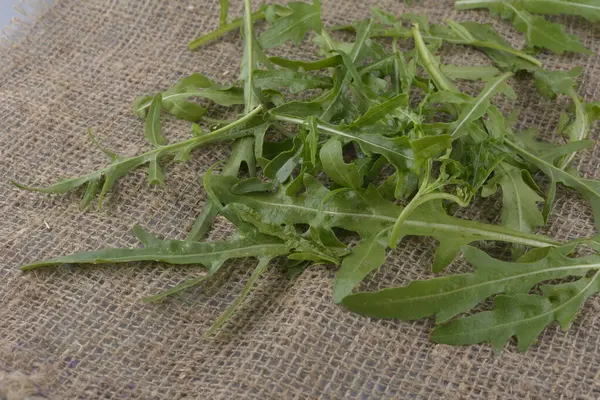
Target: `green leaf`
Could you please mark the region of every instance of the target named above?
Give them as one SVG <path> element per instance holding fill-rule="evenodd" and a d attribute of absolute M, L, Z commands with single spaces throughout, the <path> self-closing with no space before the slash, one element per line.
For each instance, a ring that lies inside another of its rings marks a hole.
<path fill-rule="evenodd" d="M 279 240 L 270 236 L 263 235 L 252 238 L 248 238 L 230 241 L 214 242 L 200 242 L 169 240 L 161 241 L 149 247 L 127 249 L 119 248 L 109 248 L 100 250 L 78 253 L 35 262 L 31 264 L 23 266 L 21 270 L 30 270 L 35 268 L 65 264 L 107 264 L 124 263 L 140 261 L 148 261 L 163 262 L 169 264 L 199 264 L 214 269 L 229 259 L 238 258 L 255 257 L 259 258 L 270 257 L 287 254 L 288 248 Z"/>
<path fill-rule="evenodd" d="M 388 138 L 376 133 L 371 133 L 355 132 L 347 127 L 343 126 L 335 126 L 316 120 L 316 128 L 323 134 L 335 137 L 345 142 L 350 141 L 357 143 L 366 154 L 380 154 L 387 158 L 397 169 L 406 170 L 412 163 L 415 160 L 412 153 L 410 140 L 406 137 Z M 279 109 L 275 109 L 270 111 L 275 119 L 300 125 L 304 125 L 306 121 L 300 118 L 285 115 L 278 113 Z"/>
<path fill-rule="evenodd" d="M 584 276 L 588 271 L 600 269 L 600 259 L 597 255 L 581 258 L 567 258 L 560 249 L 550 249 L 544 257 L 531 262 L 507 262 L 494 259 L 482 251 L 466 245 L 462 251 L 468 262 L 474 266 L 474 272 L 424 280 L 415 281 L 404 287 L 387 288 L 379 291 L 358 293 L 344 298 L 343 305 L 350 310 L 368 316 L 378 318 L 397 318 L 405 320 L 414 320 L 435 315 L 437 323 L 444 323 L 457 315 L 468 311 L 489 297 L 501 293 L 508 295 L 525 295 L 539 282 L 571 276 Z M 469 336 L 469 331 L 463 331 L 462 335 Z"/>
<path fill-rule="evenodd" d="M 337 272 L 333 289 L 333 298 L 336 303 L 340 303 L 345 297 L 349 295 L 352 291 L 368 274 L 382 265 L 385 260 L 388 240 L 389 229 L 386 229 L 378 235 L 364 239 L 357 246 L 353 248 L 349 256 L 345 257 L 340 268 Z"/>
<path fill-rule="evenodd" d="M 233 193 L 238 194 L 243 194 L 255 192 L 259 192 L 272 191 L 276 186 L 271 182 L 265 182 L 256 177 L 252 177 L 247 179 L 242 180 L 235 184 L 231 189 Z"/>
<path fill-rule="evenodd" d="M 266 31 L 262 33 L 259 39 L 261 45 L 265 48 L 269 49 L 283 44 L 288 41 L 292 41 L 298 45 L 304 38 L 310 29 L 318 33 L 322 30 L 321 15 L 321 5 L 319 0 L 314 0 L 311 4 L 300 2 L 291 2 L 287 5 L 291 10 L 291 14 L 276 19 Z"/>
<path fill-rule="evenodd" d="M 547 326 L 556 320 L 565 331 L 586 300 L 600 290 L 600 272 L 596 272 L 591 278 L 582 278 L 576 281 L 557 285 L 545 285 L 541 287 L 543 295 L 520 294 L 512 296 L 499 295 L 494 300 L 494 310 L 478 313 L 472 316 L 458 319 L 447 324 L 438 327 L 431 333 L 431 340 L 437 343 L 460 345 L 471 344 L 489 341 L 496 350 L 500 350 L 513 335 L 517 337 L 519 351 L 526 351 Z"/>
<path fill-rule="evenodd" d="M 160 117 L 160 114 L 162 106 L 162 98 L 161 94 L 157 94 L 153 99 L 146 119 L 145 130 L 145 135 L 150 143 L 157 147 L 167 144 L 167 140 L 162 133 Z"/>
<path fill-rule="evenodd" d="M 495 30 L 491 24 L 483 24 L 470 21 L 459 23 L 474 39 L 467 43 L 477 47 L 482 51 L 502 70 L 516 72 L 520 70 L 525 70 L 530 71 L 542 66 L 541 62 L 530 55 L 517 50 L 513 49 L 509 43 Z M 463 39 L 457 39 L 455 35 L 444 30 L 440 35 L 449 35 L 452 39 L 445 38 L 445 40 L 458 43 L 457 40 L 465 40 Z"/>
<path fill-rule="evenodd" d="M 176 117 L 193 122 L 199 121 L 207 109 L 187 100 L 191 98 L 205 98 L 212 101 L 217 104 L 227 106 L 244 104 L 243 93 L 242 89 L 234 86 L 224 86 L 216 84 L 206 77 L 200 74 L 193 74 L 178 81 L 173 87 L 162 93 L 162 104 L 164 109 Z M 142 96 L 135 99 L 134 111 L 137 116 L 141 118 L 145 118 L 152 102 L 153 96 Z"/>
<path fill-rule="evenodd" d="M 224 175 L 237 177 L 243 164 L 247 165 L 248 172 L 251 176 L 255 175 L 256 170 L 253 145 L 255 140 L 251 137 L 245 137 L 235 141 L 232 146 L 232 153 L 222 171 Z M 201 239 L 207 233 L 211 226 L 212 222 L 218 213 L 218 207 L 209 199 L 207 199 L 202 209 L 196 219 L 188 236 L 188 240 L 196 241 Z"/>
<path fill-rule="evenodd" d="M 507 19 L 511 21 L 517 30 L 523 33 L 529 46 L 534 47 L 546 48 L 556 53 L 561 54 L 566 51 L 590 53 L 581 43 L 576 36 L 566 33 L 563 25 L 550 22 L 541 17 L 532 15 L 524 5 L 529 1 L 482 1 L 456 0 L 456 9 L 463 10 L 477 8 L 487 8 L 493 13 L 500 15 L 503 19 Z M 534 8 L 539 9 L 539 6 Z"/>
<path fill-rule="evenodd" d="M 158 156 L 159 155 L 155 155 L 155 157 L 150 159 L 148 169 L 148 183 L 152 185 L 160 185 L 164 184 L 164 172 L 162 168 L 159 163 Z"/>
<path fill-rule="evenodd" d="M 510 86 L 506 85 L 505 80 L 513 74 L 508 72 L 495 79 L 489 81 L 477 98 L 473 99 L 473 101 L 461 108 L 458 118 L 454 123 L 454 127 L 451 134 L 452 137 L 457 137 L 466 133 L 465 130 L 467 124 L 478 119 L 485 115 L 490 104 L 490 98 L 495 94 L 500 91 L 512 98 L 516 98 L 516 95 Z"/>
<path fill-rule="evenodd" d="M 425 68 L 437 87 L 438 90 L 444 90 L 452 92 L 459 92 L 459 90 L 454 83 L 445 76 L 441 71 L 439 62 L 437 60 L 426 46 L 420 31 L 418 25 L 414 25 L 411 30 L 412 36 L 415 42 L 415 47 L 418 53 L 419 59 L 419 63 Z"/>
<path fill-rule="evenodd" d="M 34 187 L 11 181 L 16 186 L 22 189 L 44 193 L 63 194 L 87 184 L 88 189 L 84 195 L 83 204 L 87 205 L 91 199 L 97 192 L 97 186 L 102 179 L 103 182 L 99 196 L 99 206 L 101 207 L 104 197 L 121 177 L 134 170 L 146 164 L 170 157 L 181 158 L 181 152 L 187 154 L 192 150 L 205 145 L 219 141 L 235 139 L 253 134 L 257 126 L 265 125 L 260 117 L 257 124 L 255 117 L 263 110 L 261 105 L 247 115 L 229 124 L 204 135 L 159 147 L 131 158 L 118 158 L 112 161 L 108 166 L 82 176 L 61 180 L 47 187 Z"/>
<path fill-rule="evenodd" d="M 580 16 L 590 21 L 600 21 L 600 4 L 595 0 L 529 0 L 522 2 L 522 6 L 527 10 L 533 13 L 553 15 L 562 14 Z"/>
<path fill-rule="evenodd" d="M 600 228 L 600 192 L 587 181 L 571 174 L 538 156 L 530 151 L 522 148 L 511 141 L 505 140 L 505 144 L 527 161 L 534 165 L 547 175 L 552 181 L 551 185 L 553 186 L 557 183 L 562 183 L 578 191 L 590 204 L 594 215 L 595 227 Z M 582 144 L 588 146 L 594 143 L 590 141 L 582 141 Z"/>
<path fill-rule="evenodd" d="M 249 193 L 245 195 L 235 195 L 230 188 L 237 182 L 231 178 L 216 176 L 212 177 L 211 190 L 220 201 L 225 204 L 235 203 L 244 204 L 263 216 L 269 223 L 290 225 L 309 224 L 314 232 L 328 232 L 335 227 L 358 233 L 363 238 L 375 236 L 393 225 L 403 208 L 381 197 L 375 187 L 371 186 L 365 190 L 357 190 L 343 189 L 331 192 L 307 174 L 303 179 L 307 189 L 299 195 L 288 196 L 283 188 L 274 193 Z M 536 247 L 555 246 L 556 242 L 542 236 L 514 231 L 504 227 L 460 219 L 447 215 L 440 203 L 430 202 L 417 209 L 405 222 L 405 235 L 430 236 L 441 242 L 436 255 L 435 268 L 439 270 L 451 262 L 460 250 L 460 246 L 481 240 L 494 240 Z"/>
<path fill-rule="evenodd" d="M 283 69 L 278 70 L 264 71 L 258 70 L 254 71 L 254 83 L 256 87 L 263 90 L 268 89 L 288 88 L 291 93 L 296 93 L 310 89 L 324 89 L 331 88 L 333 84 L 330 78 L 299 72 L 295 72 L 291 70 Z"/>
<path fill-rule="evenodd" d="M 567 71 L 553 71 L 541 69 L 536 70 L 534 74 L 536 87 L 541 94 L 551 99 L 556 99 L 557 95 L 560 94 L 570 95 L 577 87 L 577 83 L 574 78 L 578 76 L 582 71 L 582 67 L 577 67 Z"/>
<path fill-rule="evenodd" d="M 288 258 L 300 259 L 338 264 L 338 258 L 333 252 L 323 245 L 308 239 L 300 235 L 294 226 L 285 224 L 272 223 L 261 214 L 255 211 L 251 208 L 243 204 L 230 203 L 226 206 L 230 213 L 225 213 L 229 216 L 232 211 L 236 217 L 256 228 L 259 233 L 277 237 L 284 241 L 290 252 Z"/>
<path fill-rule="evenodd" d="M 533 180 L 527 171 L 502 163 L 496 170 L 498 175 L 494 177 L 494 183 L 499 184 L 502 188 L 503 204 L 501 216 L 502 225 L 514 230 L 525 232 L 533 232 L 535 228 L 544 224 L 544 218 L 538 207 L 538 203 L 545 201 L 540 197 L 536 191 L 537 187 L 532 188 L 531 183 Z"/>
<path fill-rule="evenodd" d="M 320 149 L 320 157 L 325 173 L 336 183 L 341 186 L 357 189 L 361 186 L 362 178 L 358 170 L 357 166 L 353 163 L 346 164 L 343 159 L 342 145 L 340 141 L 336 139 L 331 139 Z"/>

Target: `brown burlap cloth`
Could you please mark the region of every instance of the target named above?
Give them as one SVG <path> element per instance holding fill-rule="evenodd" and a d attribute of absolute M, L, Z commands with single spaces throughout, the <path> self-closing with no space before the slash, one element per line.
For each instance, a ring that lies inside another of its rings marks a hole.
<path fill-rule="evenodd" d="M 220 284 L 192 290 L 159 304 L 144 304 L 139 300 L 202 273 L 202 268 L 143 264 L 84 268 L 62 267 L 22 275 L 18 266 L 40 258 L 109 246 L 136 246 L 129 228 L 136 222 L 163 236 L 183 239 L 205 197 L 197 178 L 212 163 L 228 154 L 227 144 L 199 150 L 188 164 L 170 166 L 165 187 L 149 188 L 141 171 L 125 177 L 100 210 L 79 211 L 76 194 L 55 197 L 20 191 L 8 183 L 9 178 L 32 184 L 49 184 L 59 177 L 73 176 L 105 165 L 104 156 L 89 143 L 86 129 L 91 126 L 104 144 L 128 156 L 146 149 L 142 122 L 130 112 L 133 96 L 163 90 L 183 75 L 198 71 L 222 82 L 236 79 L 242 50 L 240 34 L 232 34 L 192 54 L 186 42 L 216 27 L 218 12 L 216 0 L 140 1 L 62 0 L 38 14 L 32 23 L 20 26 L 0 48 L 0 399 L 42 398 L 63 399 L 167 399 L 192 398 L 207 399 L 370 398 L 600 399 L 600 295 L 589 301 L 566 334 L 553 325 L 526 354 L 517 353 L 513 342 L 497 355 L 486 345 L 453 347 L 428 343 L 431 320 L 412 323 L 369 320 L 333 304 L 331 294 L 333 268 L 312 267 L 295 281 L 289 281 L 276 269 L 265 275 L 243 306 L 214 340 L 202 339 L 202 333 L 239 292 L 250 271 L 249 264 L 238 261 L 220 279 Z M 452 1 L 413 1 L 411 6 L 397 0 L 332 0 L 322 2 L 327 25 L 366 17 L 372 4 L 397 13 L 408 11 L 428 14 L 434 22 L 445 18 L 491 20 L 487 12 L 454 12 Z M 595 53 L 591 55 L 539 55 L 550 69 L 584 66 L 580 93 L 587 100 L 600 99 L 600 27 L 578 18 L 559 19 Z M 388 256 L 388 262 L 364 284 L 367 289 L 403 284 L 414 278 L 429 276 L 434 241 L 412 240 Z M 534 90 L 530 79 L 513 82 L 521 94 L 516 105 L 499 98 L 504 108 L 521 107 L 520 128 L 535 126 L 550 136 L 567 101 L 545 101 Z M 594 233 L 589 210 L 571 191 L 562 190 L 547 234 L 563 240 Z M 466 64 L 487 62 L 477 51 L 453 45 L 444 51 L 445 62 Z M 468 211 L 469 216 L 489 221 L 499 207 L 497 196 Z M 598 178 L 598 149 L 584 154 L 578 162 L 585 176 Z M 165 131 L 170 138 L 186 137 L 188 125 L 166 118 Z M 509 24 L 493 22 L 514 45 L 522 46 L 522 37 Z M 224 237 L 231 228 L 220 222 L 211 237 Z M 232 1 L 232 12 L 239 16 L 242 2 Z M 287 55 L 302 56 L 290 46 Z"/>

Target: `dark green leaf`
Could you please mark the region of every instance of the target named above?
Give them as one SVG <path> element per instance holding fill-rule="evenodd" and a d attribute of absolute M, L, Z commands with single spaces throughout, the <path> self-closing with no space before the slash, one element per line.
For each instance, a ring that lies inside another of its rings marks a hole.
<path fill-rule="evenodd" d="M 288 7 L 292 10 L 290 14 L 277 19 L 271 23 L 271 25 L 266 31 L 262 33 L 259 39 L 260 43 L 263 47 L 269 49 L 281 45 L 288 41 L 292 41 L 298 45 L 304 38 L 310 29 L 318 33 L 322 30 L 321 17 L 321 5 L 319 0 L 313 0 L 312 4 L 300 2 L 289 2 Z"/>
<path fill-rule="evenodd" d="M 336 183 L 341 186 L 357 189 L 361 186 L 362 178 L 357 167 L 353 162 L 348 164 L 344 162 L 341 142 L 336 139 L 331 139 L 320 149 L 320 157 L 325 173 Z"/>
<path fill-rule="evenodd" d="M 447 324 L 438 327 L 431 333 L 431 340 L 438 343 L 461 345 L 478 343 L 488 341 L 497 350 L 501 349 L 512 336 L 516 336 L 519 343 L 518 347 L 520 351 L 526 351 L 548 325 L 556 320 L 565 331 L 585 301 L 600 290 L 600 272 L 596 272 L 591 278 L 582 278 L 574 282 L 555 285 L 545 285 L 541 287 L 543 295 L 519 294 L 512 296 L 499 295 L 494 300 L 494 310 L 478 313 L 472 316 L 458 319 Z"/>
<path fill-rule="evenodd" d="M 413 320 L 435 315 L 437 323 L 443 323 L 458 315 L 471 309 L 492 295 L 500 293 L 511 295 L 524 295 L 539 282 L 571 276 L 584 276 L 588 271 L 600 269 L 600 258 L 596 256 L 575 259 L 567 257 L 558 250 L 551 249 L 543 258 L 532 262 L 522 262 L 514 263 L 497 260 L 490 257 L 482 251 L 466 245 L 462 250 L 465 257 L 474 266 L 475 272 L 412 282 L 409 286 L 385 289 L 375 292 L 358 293 L 345 298 L 342 303 L 350 310 L 375 318 L 399 318 L 405 320 Z M 463 331 L 462 335 L 469 335 L 468 331 Z"/>
<path fill-rule="evenodd" d="M 549 49 L 560 55 L 566 51 L 577 52 L 590 52 L 579 41 L 577 37 L 566 33 L 563 25 L 550 22 L 541 17 L 533 15 L 523 6 L 529 1 L 515 1 L 511 0 L 501 1 L 483 1 L 457 0 L 456 5 L 457 9 L 462 10 L 476 8 L 487 8 L 492 12 L 502 16 L 502 18 L 510 20 L 518 31 L 523 33 L 529 46 Z M 547 8 L 547 13 L 550 13 L 551 8 Z M 534 8 L 539 10 L 539 6 Z"/>
<path fill-rule="evenodd" d="M 283 69 L 264 71 L 258 70 L 254 71 L 254 83 L 257 88 L 263 89 L 273 89 L 286 88 L 292 93 L 296 93 L 310 89 L 324 89 L 332 87 L 332 82 L 330 78 L 299 72 L 295 72 L 291 70 Z"/>

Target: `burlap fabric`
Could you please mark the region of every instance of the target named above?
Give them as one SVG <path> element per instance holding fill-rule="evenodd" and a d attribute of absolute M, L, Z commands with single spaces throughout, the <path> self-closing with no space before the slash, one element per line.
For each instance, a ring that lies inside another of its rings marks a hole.
<path fill-rule="evenodd" d="M 85 268 L 57 268 L 22 275 L 17 266 L 37 259 L 108 246 L 136 246 L 129 228 L 136 222 L 165 237 L 184 238 L 205 197 L 196 177 L 228 152 L 228 145 L 198 150 L 188 164 L 169 167 L 166 186 L 151 189 L 140 172 L 125 177 L 100 210 L 79 211 L 76 195 L 54 197 L 21 191 L 8 184 L 9 178 L 32 184 L 45 184 L 103 166 L 104 156 L 90 145 L 86 131 L 91 126 L 104 144 L 128 156 L 148 147 L 143 138 L 143 123 L 131 114 L 133 96 L 166 88 L 183 75 L 198 71 L 223 82 L 235 79 L 242 47 L 239 35 L 234 33 L 194 54 L 187 51 L 187 41 L 216 27 L 218 11 L 217 1 L 61 1 L 39 14 L 33 23 L 19 27 L 0 48 L 0 398 L 105 399 L 161 399 L 194 398 L 208 399 L 369 398 L 594 399 L 600 397 L 600 296 L 589 301 L 566 334 L 553 325 L 526 354 L 517 353 L 514 343 L 497 355 L 487 345 L 456 347 L 431 344 L 426 338 L 432 322 L 371 321 L 332 304 L 332 268 L 313 267 L 292 283 L 275 269 L 265 275 L 242 308 L 213 341 L 200 336 L 238 292 L 250 273 L 249 263 L 235 262 L 220 278 L 220 284 L 195 289 L 160 304 L 143 304 L 140 299 L 202 273 L 202 268 L 142 264 Z M 434 22 L 447 18 L 489 20 L 487 12 L 453 12 L 453 1 L 424 1 L 408 6 L 397 0 L 323 1 L 325 19 L 328 25 L 365 17 L 373 4 L 397 13 L 409 10 L 429 15 Z M 561 19 L 595 53 L 591 55 L 539 55 L 549 68 L 584 67 L 580 94 L 587 100 L 600 99 L 600 27 L 578 18 Z M 364 285 L 368 289 L 406 283 L 410 279 L 427 276 L 435 243 L 427 240 L 412 240 L 388 256 L 387 264 Z M 556 104 L 540 98 L 529 79 L 513 82 L 521 94 L 516 104 L 501 103 L 504 108 L 521 107 L 520 128 L 535 126 L 549 137 L 567 101 Z M 562 240 L 594 233 L 589 210 L 572 192 L 561 190 L 548 234 Z M 445 60 L 460 64 L 487 63 L 477 51 L 458 46 L 445 49 Z M 485 220 L 493 218 L 499 205 L 497 196 L 468 211 L 469 216 Z M 598 149 L 584 154 L 578 162 L 585 176 L 598 178 Z M 167 119 L 164 131 L 172 138 L 188 136 L 188 125 Z M 522 45 L 521 36 L 505 23 L 493 22 L 514 45 Z M 230 228 L 220 221 L 211 237 L 226 237 Z M 241 4 L 233 4 L 233 13 L 240 14 Z"/>

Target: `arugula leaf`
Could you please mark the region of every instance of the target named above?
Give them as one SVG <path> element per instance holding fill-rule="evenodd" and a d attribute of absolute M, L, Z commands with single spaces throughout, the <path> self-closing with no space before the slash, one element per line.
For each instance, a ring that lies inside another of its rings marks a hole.
<path fill-rule="evenodd" d="M 32 187 L 10 180 L 14 185 L 22 189 L 44 193 L 63 194 L 86 184 L 87 188 L 83 198 L 82 206 L 86 206 L 99 192 L 99 207 L 101 207 L 104 197 L 112 188 L 118 179 L 141 166 L 150 163 L 157 163 L 159 159 L 170 157 L 186 160 L 189 152 L 199 147 L 222 140 L 229 140 L 247 136 L 254 132 L 254 128 L 245 129 L 246 123 L 251 123 L 256 115 L 262 111 L 262 106 L 258 106 L 252 112 L 230 124 L 209 133 L 189 139 L 159 147 L 131 158 L 116 158 L 107 166 L 98 170 L 82 176 L 60 180 L 54 184 L 46 187 Z M 158 170 L 157 164 L 152 167 Z"/>
<path fill-rule="evenodd" d="M 385 260 L 388 241 L 387 234 L 389 234 L 389 229 L 385 229 L 377 235 L 362 240 L 357 246 L 353 248 L 349 256 L 345 257 L 340 268 L 337 272 L 333 288 L 333 298 L 335 303 L 340 303 L 351 294 L 353 289 L 371 272 L 381 266 Z"/>
<path fill-rule="evenodd" d="M 547 161 L 532 152 L 525 149 L 506 139 L 505 144 L 513 151 L 538 168 L 551 179 L 551 185 L 552 191 L 555 190 L 556 183 L 562 183 L 576 190 L 590 203 L 593 212 L 596 227 L 600 227 L 600 193 L 584 179 L 577 177 Z M 586 147 L 593 145 L 593 141 L 581 141 L 580 143 Z M 554 193 L 551 193 L 548 197 L 553 200 Z"/>
<path fill-rule="evenodd" d="M 554 15 L 557 14 L 573 15 L 580 16 L 590 21 L 600 21 L 600 5 L 594 0 L 530 0 L 522 2 L 522 6 L 528 11 L 534 13 Z"/>
<path fill-rule="evenodd" d="M 219 105 L 228 106 L 240 104 L 244 104 L 243 94 L 240 88 L 233 86 L 225 86 L 216 84 L 206 77 L 200 74 L 193 74 L 178 81 L 173 87 L 162 93 L 162 104 L 163 108 L 175 117 L 193 122 L 200 120 L 207 110 L 195 103 L 188 101 L 189 98 L 205 98 Z M 145 118 L 148 111 L 154 98 L 151 96 L 140 96 L 135 99 L 134 106 L 134 113 L 141 118 Z"/>
<path fill-rule="evenodd" d="M 250 137 L 237 139 L 232 146 L 232 155 L 231 155 L 221 173 L 228 176 L 237 176 L 243 164 L 247 165 L 248 171 L 251 176 L 255 175 L 256 171 L 255 161 L 253 151 L 254 138 Z M 208 198 L 201 211 L 197 217 L 188 235 L 188 240 L 195 241 L 200 240 L 208 231 L 214 219 L 218 213 L 218 207 Z"/>
<path fill-rule="evenodd" d="M 600 291 L 600 271 L 589 278 L 585 277 L 573 282 L 554 285 L 541 285 L 543 295 L 521 294 L 511 296 L 499 295 L 494 300 L 494 310 L 478 313 L 472 316 L 458 319 L 447 324 L 435 328 L 430 337 L 433 342 L 449 344 L 471 344 L 489 341 L 496 350 L 500 350 L 513 335 L 517 337 L 519 351 L 526 351 L 547 326 L 556 320 L 563 330 L 567 330 L 570 324 L 585 301 L 591 296 Z M 597 265 L 592 264 L 589 269 L 598 269 Z"/>
<path fill-rule="evenodd" d="M 398 18 L 390 14 L 385 13 L 380 10 L 374 10 L 374 18 L 383 24 L 383 26 L 376 26 L 371 37 L 382 37 L 405 38 L 412 37 L 412 33 L 401 24 L 405 19 L 418 24 L 424 32 L 422 36 L 425 40 L 429 41 L 431 45 L 438 46 L 441 41 L 456 44 L 469 45 L 477 48 L 485 53 L 503 70 L 515 72 L 522 69 L 529 70 L 542 66 L 541 62 L 529 54 L 512 48 L 510 44 L 500 36 L 490 24 L 482 24 L 470 21 L 459 23 L 448 19 L 448 25 L 434 24 L 428 24 L 425 18 L 409 14 L 405 14 Z M 354 31 L 354 26 L 344 26 L 339 29 Z M 383 12 L 385 16 L 381 17 Z"/>
<path fill-rule="evenodd" d="M 288 41 L 292 41 L 298 45 L 304 38 L 310 29 L 314 30 L 317 34 L 322 30 L 321 16 L 321 5 L 319 0 L 313 0 L 312 4 L 300 2 L 293 2 L 287 3 L 291 13 L 275 20 L 267 30 L 261 34 L 259 40 L 261 45 L 265 48 L 269 49 L 283 44 Z"/>
<path fill-rule="evenodd" d="M 512 73 L 508 72 L 494 79 L 489 81 L 483 89 L 479 96 L 461 108 L 458 118 L 454 123 L 453 129 L 450 135 L 454 138 L 466 133 L 464 130 L 467 124 L 480 118 L 485 115 L 490 104 L 489 99 L 495 94 L 500 91 L 502 92 L 510 98 L 515 99 L 516 95 L 510 86 L 506 85 L 505 80 L 512 76 Z"/>
<path fill-rule="evenodd" d="M 330 78 L 317 76 L 285 69 L 281 69 L 279 70 L 263 71 L 259 70 L 253 71 L 255 86 L 263 90 L 268 89 L 272 89 L 285 88 L 289 89 L 291 93 L 296 93 L 310 89 L 324 89 L 331 88 L 333 84 Z"/>
<path fill-rule="evenodd" d="M 525 232 L 532 232 L 535 228 L 544 224 L 544 219 L 542 214 L 538 208 L 537 204 L 545 200 L 538 195 L 536 190 L 537 186 L 532 187 L 533 180 L 527 171 L 517 168 L 505 163 L 501 163 L 496 170 L 496 175 L 489 186 L 499 185 L 502 187 L 503 205 L 501 216 L 502 225 L 514 230 Z M 495 188 L 483 195 L 487 196 L 496 191 Z M 523 250 L 517 248 L 516 255 Z"/>
<path fill-rule="evenodd" d="M 580 97 L 577 93 L 577 82 L 573 79 L 581 73 L 581 68 L 575 68 L 569 71 L 557 71 L 539 70 L 535 72 L 535 83 L 538 90 L 545 96 L 551 98 L 556 98 L 558 94 L 563 94 L 569 96 L 573 103 L 575 110 L 575 119 L 568 122 L 561 130 L 567 134 L 570 141 L 581 141 L 588 137 L 593 122 L 600 118 L 600 116 L 591 111 L 593 107 L 581 101 Z M 566 169 L 574 158 L 575 152 L 563 157 L 558 163 L 560 169 Z"/>
<path fill-rule="evenodd" d="M 477 41 L 472 44 L 479 44 L 478 48 L 486 54 L 498 68 L 504 71 L 508 71 L 517 72 L 521 70 L 531 71 L 542 66 L 541 62 L 529 54 L 513 49 L 508 41 L 507 41 L 495 30 L 491 24 L 484 24 L 471 21 L 467 21 L 459 24 Z"/>
<path fill-rule="evenodd" d="M 251 193 L 244 195 L 237 195 L 230 189 L 236 182 L 230 178 L 219 176 L 212 177 L 211 190 L 223 204 L 238 203 L 243 204 L 262 215 L 271 223 L 288 225 L 309 224 L 314 233 L 329 235 L 333 228 L 340 228 L 358 233 L 363 239 L 376 236 L 393 225 L 403 208 L 381 197 L 375 187 L 371 186 L 365 190 L 353 190 L 345 189 L 331 192 L 321 185 L 313 178 L 308 175 L 304 177 L 306 192 L 296 196 L 288 196 L 283 188 L 274 193 Z M 536 247 L 555 246 L 556 242 L 538 235 L 518 232 L 499 226 L 459 219 L 446 214 L 440 203 L 430 202 L 417 209 L 405 222 L 405 235 L 432 236 L 440 242 L 434 264 L 435 270 L 440 270 L 453 260 L 462 245 L 481 240 L 496 240 Z"/>
<path fill-rule="evenodd" d="M 411 30 L 412 36 L 415 42 L 415 47 L 419 56 L 419 61 L 428 72 L 437 86 L 438 90 L 445 90 L 453 92 L 459 92 L 459 91 L 455 84 L 446 77 L 441 71 L 439 62 L 434 57 L 425 44 L 418 25 L 414 25 Z"/>
<path fill-rule="evenodd" d="M 526 294 L 539 282 L 571 276 L 584 276 L 588 271 L 600 269 L 600 259 L 597 255 L 581 258 L 567 258 L 562 249 L 550 249 L 544 258 L 530 262 L 507 262 L 494 259 L 481 250 L 468 246 L 463 246 L 462 252 L 466 259 L 475 268 L 474 272 L 412 282 L 408 286 L 384 289 L 376 292 L 366 292 L 354 294 L 343 299 L 344 306 L 350 310 L 368 316 L 378 318 L 397 318 L 405 320 L 413 320 L 435 315 L 437 324 L 446 322 L 457 315 L 470 310 L 490 296 L 500 293 L 508 295 Z M 461 331 L 461 335 L 468 336 L 469 331 Z"/>
<path fill-rule="evenodd" d="M 341 142 L 335 139 L 331 139 L 320 149 L 320 159 L 323 165 L 323 169 L 328 176 L 330 178 L 336 183 L 341 186 L 359 189 L 362 183 L 362 178 L 355 163 L 348 164 L 344 163 Z"/>
<path fill-rule="evenodd" d="M 260 235 L 253 238 L 248 238 L 231 241 L 213 242 L 200 242 L 169 240 L 153 242 L 150 246 L 130 249 L 112 248 L 86 252 L 75 253 L 71 255 L 58 257 L 46 260 L 39 261 L 23 266 L 21 270 L 29 270 L 42 267 L 64 264 L 104 264 L 125 263 L 139 261 L 150 261 L 163 262 L 169 264 L 200 264 L 212 270 L 219 268 L 228 259 L 236 258 L 255 257 L 259 258 L 276 256 L 287 254 L 288 248 L 279 240 L 270 236 Z"/>
<path fill-rule="evenodd" d="M 511 0 L 501 1 L 484 1 L 456 0 L 456 9 L 463 10 L 475 8 L 487 8 L 491 12 L 511 21 L 517 30 L 524 34 L 528 45 L 532 47 L 537 47 L 546 48 L 558 54 L 562 54 L 566 51 L 589 53 L 589 50 L 581 44 L 576 36 L 566 33 L 563 25 L 550 22 L 539 16 L 532 15 L 523 4 L 527 4 L 529 1 L 515 1 Z M 539 6 L 533 8 L 539 10 Z"/>

